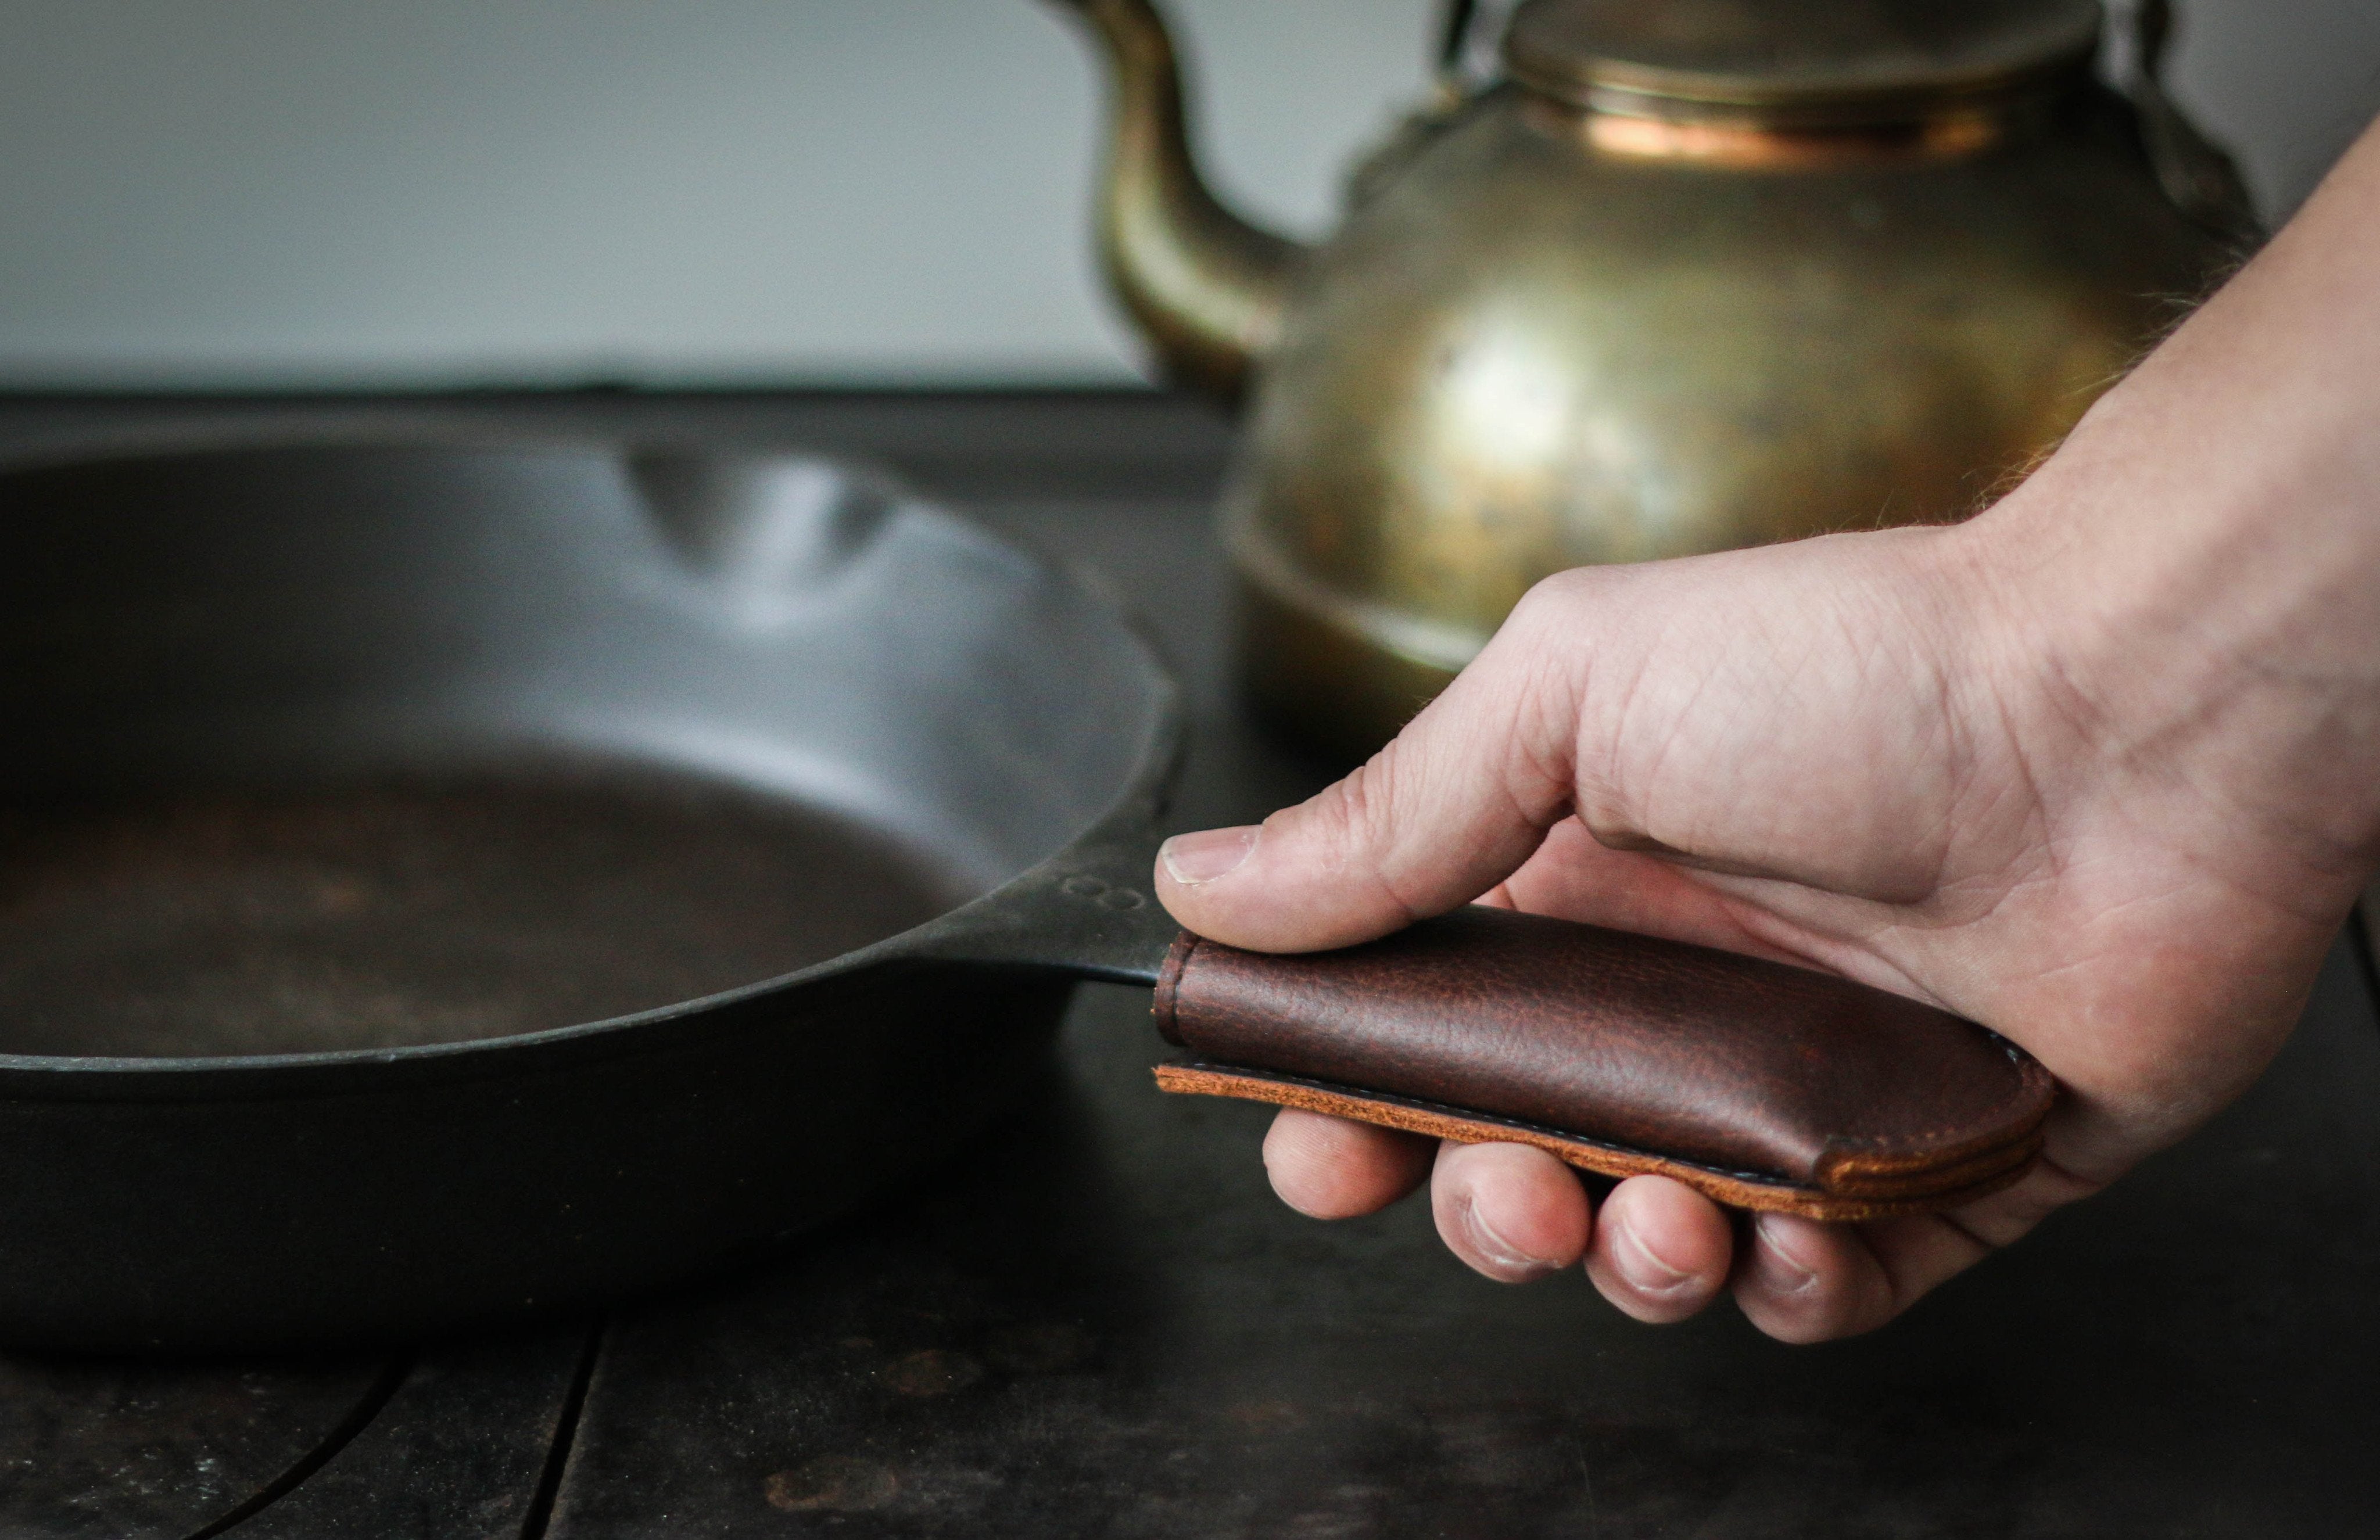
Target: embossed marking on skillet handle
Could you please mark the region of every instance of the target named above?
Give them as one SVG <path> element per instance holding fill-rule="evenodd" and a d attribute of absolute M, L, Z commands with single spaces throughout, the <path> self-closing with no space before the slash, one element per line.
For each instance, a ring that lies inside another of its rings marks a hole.
<path fill-rule="evenodd" d="M 1984 1027 L 1911 1000 L 1801 968 L 1535 916 L 1472 906 L 1366 945 L 1327 953 L 1271 957 L 1180 935 L 1159 975 L 1154 1011 L 1160 1032 L 1190 1055 L 1157 1072 L 1164 1090 L 1268 1100 L 1454 1140 L 1525 1142 L 1605 1176 L 1665 1173 L 1731 1206 L 1847 1220 L 1954 1207 L 2018 1180 L 2035 1158 L 2057 1085 L 2037 1061 Z"/>

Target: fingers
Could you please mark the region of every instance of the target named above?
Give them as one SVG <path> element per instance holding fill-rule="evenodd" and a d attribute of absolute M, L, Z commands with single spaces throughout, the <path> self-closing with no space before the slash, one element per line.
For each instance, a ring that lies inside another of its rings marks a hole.
<path fill-rule="evenodd" d="M 1283 1109 L 1275 1118 L 1263 1145 L 1263 1160 L 1275 1193 L 1291 1207 L 1311 1218 L 1328 1219 L 1349 1218 L 1378 1211 L 1417 1189 L 1429 1171 L 1435 1145 L 1427 1138 L 1293 1109 Z"/>
<path fill-rule="evenodd" d="M 1184 927 L 1219 941 L 1259 951 L 1300 952 L 1362 942 L 1472 900 L 1515 869 L 1569 809 L 1584 647 L 1575 637 L 1548 637 L 1548 608 L 1561 606 L 1560 588 L 1541 585 L 1473 664 L 1368 764 L 1305 803 L 1276 813 L 1261 826 L 1179 835 L 1161 850 L 1155 875 L 1158 895 Z"/>
<path fill-rule="evenodd" d="M 1432 1178 L 1433 1210 L 1441 1239 L 1465 1265 L 1499 1282 L 1527 1282 L 1584 1259 L 1587 1274 L 1606 1301 L 1638 1321 L 1667 1325 L 1696 1315 L 1731 1288 L 1739 1307 L 1756 1328 L 1782 1342 L 1806 1344 L 1860 1334 L 1883 1326 L 1944 1280 L 1984 1258 L 1994 1247 L 1978 1234 L 1995 1222 L 1985 1214 L 1924 1215 L 1864 1225 L 1828 1224 L 1782 1214 L 1751 1215 L 1740 1236 L 1719 1206 L 1673 1180 L 1649 1175 L 1621 1182 L 1596 1214 L 1574 1174 L 1549 1155 L 1523 1146 L 1447 1146 L 1441 1149 Z M 2010 1211 L 2033 1207 L 2020 1198 Z"/>
<path fill-rule="evenodd" d="M 1441 1239 L 1457 1256 L 1482 1275 L 1502 1282 L 1526 1282 L 1574 1265 L 1585 1252 L 1592 1227 L 1591 1203 L 1572 1170 L 1547 1153 L 1523 1145 L 1442 1145 L 1432 1175 L 1432 1209 Z"/>
<path fill-rule="evenodd" d="M 1438 1145 L 1409 1134 L 1285 1109 L 1266 1138 L 1265 1161 L 1276 1191 L 1291 1207 L 1313 1218 L 1336 1219 L 1371 1213 L 1404 1196 L 1429 1176 L 1433 1214 L 1441 1240 L 1457 1257 L 1485 1277 L 1503 1282 L 1527 1282 L 1580 1263 L 1604 1299 L 1637 1321 L 1664 1325 L 1692 1317 L 1729 1291 L 1754 1327 L 1782 1342 L 1812 1343 L 1860 1334 L 1883 1326 L 1946 1280 L 2028 1231 L 2040 1218 L 2097 1187 L 2046 1163 L 2016 1186 L 1957 1211 L 1850 1225 L 1829 1224 L 1781 1214 L 1749 1215 L 1739 1231 L 1715 1203 L 1668 1177 L 1640 1176 L 1619 1183 L 1597 1213 L 1575 1173 L 1546 1152 L 1516 1145 Z"/>
<path fill-rule="evenodd" d="M 1609 1195 L 1597 1218 L 1592 1246 L 1586 1258 L 1586 1271 L 1603 1298 L 1632 1317 L 1653 1325 L 1685 1320 L 1711 1303 L 1724 1289 L 1731 1264 L 1733 1243 L 1728 1220 L 1717 1205 L 1676 1182 L 1655 1175 L 1623 1181 Z"/>
<path fill-rule="evenodd" d="M 1781 1340 L 1803 1344 L 1872 1331 L 1911 1307 L 1933 1289 L 2026 1233 L 2046 1215 L 2098 1190 L 2102 1183 L 2082 1179 L 2045 1158 L 2013 1186 L 1956 1210 L 1843 1226 L 1772 1214 L 1756 1216 L 1734 1287 L 1739 1307 L 1760 1330 Z"/>
<path fill-rule="evenodd" d="M 1748 916 L 1757 923 L 1761 913 L 1699 875 L 1658 855 L 1604 847 L 1576 818 L 1554 824 L 1531 857 L 1484 902 L 1635 933 L 1666 938 L 1805 966 L 1813 961 L 1808 949 L 1778 944 L 1776 934 L 1785 928 L 1770 919 L 1758 929 L 1746 923 Z"/>
<path fill-rule="evenodd" d="M 1856 1229 L 1779 1214 L 1759 1214 L 1753 1219 L 1734 1291 L 1739 1308 L 1760 1331 L 1781 1341 L 1805 1344 L 1859 1334 L 1882 1325 L 1899 1311 L 1892 1282 Z"/>

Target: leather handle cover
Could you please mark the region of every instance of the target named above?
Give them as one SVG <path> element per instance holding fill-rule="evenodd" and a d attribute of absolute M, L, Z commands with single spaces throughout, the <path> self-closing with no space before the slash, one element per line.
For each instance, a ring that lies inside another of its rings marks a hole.
<path fill-rule="evenodd" d="M 1456 1140 L 1527 1142 L 1604 1175 L 1669 1174 L 1731 1206 L 1850 1220 L 1952 1207 L 2015 1181 L 2033 1161 L 2058 1087 L 2034 1059 L 1982 1026 L 1900 996 L 1798 967 L 1510 911 L 1472 906 L 1342 952 L 1286 955 L 1250 953 L 1184 933 L 1164 964 L 1154 1002 L 1159 1031 L 1194 1058 L 1158 1070 L 1164 1089 L 1274 1101 Z"/>

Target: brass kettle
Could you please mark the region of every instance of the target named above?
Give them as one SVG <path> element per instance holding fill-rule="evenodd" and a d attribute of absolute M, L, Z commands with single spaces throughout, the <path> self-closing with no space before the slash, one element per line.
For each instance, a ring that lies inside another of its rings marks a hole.
<path fill-rule="evenodd" d="M 2161 0 L 2136 7 L 2131 90 L 2099 84 L 2100 0 L 1523 0 L 1502 33 L 1500 79 L 1448 83 L 1354 171 L 1342 227 L 1310 249 L 1252 227 L 1213 199 L 1191 160 L 1172 45 L 1150 0 L 1062 0 L 1094 24 L 1115 89 L 1099 227 L 1108 276 L 1171 376 L 1248 408 L 1221 515 L 1241 596 L 1243 674 L 1265 717 L 1335 755 L 1368 753 L 1453 676 L 1535 580 L 1570 565 L 1676 556 L 1846 528 L 1961 517 L 2049 447 L 2251 238 L 2248 207 L 2228 163 L 2170 106 L 2155 84 L 2167 13 Z"/>

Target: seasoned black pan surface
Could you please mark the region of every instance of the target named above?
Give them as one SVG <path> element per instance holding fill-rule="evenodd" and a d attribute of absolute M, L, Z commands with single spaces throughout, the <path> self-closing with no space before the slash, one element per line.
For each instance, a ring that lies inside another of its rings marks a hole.
<path fill-rule="evenodd" d="M 1073 986 L 1062 969 L 1163 949 L 1160 917 L 1136 892 L 1177 735 L 1172 685 L 1129 624 L 1076 583 L 966 524 L 837 466 L 803 458 L 513 443 L 167 447 L 0 473 L 0 1339 L 84 1349 L 278 1349 L 417 1336 L 650 1288 L 771 1245 L 907 1178 L 982 1127 L 1026 1075 Z"/>
<path fill-rule="evenodd" d="M 773 978 L 920 926 L 973 895 L 917 852 L 857 821 L 714 781 L 660 770 L 513 772 L 309 792 L 152 798 L 0 813 L 0 1053 L 144 1057 L 279 1054 L 495 1039 L 631 1014 Z"/>

